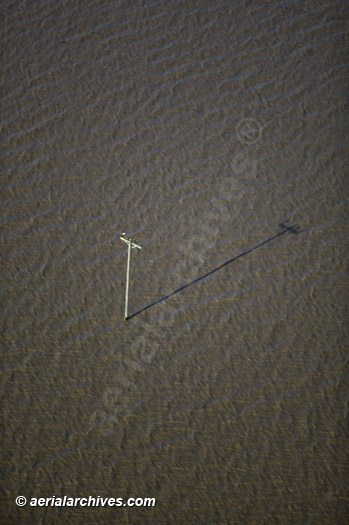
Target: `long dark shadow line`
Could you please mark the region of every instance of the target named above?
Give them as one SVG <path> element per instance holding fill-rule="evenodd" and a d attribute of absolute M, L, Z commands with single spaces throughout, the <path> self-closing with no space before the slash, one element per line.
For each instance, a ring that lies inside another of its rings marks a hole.
<path fill-rule="evenodd" d="M 150 308 L 162 302 L 187 288 L 192 285 L 206 278 L 229 264 L 259 248 L 288 232 L 296 234 L 300 232 L 296 226 L 288 226 L 282 223 L 278 226 L 284 229 L 282 231 L 267 239 L 255 246 L 228 260 L 212 270 L 190 282 L 182 286 L 176 290 L 163 297 L 144 307 L 127 318 L 129 320 Z"/>

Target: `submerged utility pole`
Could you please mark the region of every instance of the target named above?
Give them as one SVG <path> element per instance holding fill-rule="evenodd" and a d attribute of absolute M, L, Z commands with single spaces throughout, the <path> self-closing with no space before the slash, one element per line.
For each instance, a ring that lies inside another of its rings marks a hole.
<path fill-rule="evenodd" d="M 128 303 L 129 287 L 130 267 L 131 253 L 131 249 L 136 248 L 141 249 L 141 246 L 134 243 L 133 243 L 131 238 L 127 239 L 122 236 L 119 238 L 126 243 L 128 247 L 127 271 L 126 274 L 126 282 L 125 303 L 125 311 L 124 318 L 127 322 L 128 316 Z M 126 235 L 125 233 L 122 235 Z"/>

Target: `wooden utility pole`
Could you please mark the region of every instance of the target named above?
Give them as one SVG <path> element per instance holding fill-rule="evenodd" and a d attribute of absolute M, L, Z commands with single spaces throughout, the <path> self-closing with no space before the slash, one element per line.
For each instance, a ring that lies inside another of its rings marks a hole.
<path fill-rule="evenodd" d="M 131 249 L 136 248 L 141 249 L 142 247 L 141 246 L 136 244 L 137 243 L 133 243 L 131 238 L 127 239 L 121 235 L 120 239 L 126 243 L 128 247 L 127 272 L 126 270 L 126 281 L 125 302 L 125 311 L 124 318 L 127 322 L 128 316 L 128 305 L 129 289 L 130 271 L 131 253 Z"/>

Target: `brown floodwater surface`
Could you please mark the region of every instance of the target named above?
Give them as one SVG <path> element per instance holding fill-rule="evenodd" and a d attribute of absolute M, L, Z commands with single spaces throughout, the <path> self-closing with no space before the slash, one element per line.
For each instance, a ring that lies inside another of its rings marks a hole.
<path fill-rule="evenodd" d="M 136 525 L 287 524 L 341 525 L 346 522 L 346 397 L 347 326 L 345 321 L 347 194 L 345 181 L 347 32 L 344 1 L 177 0 L 106 0 L 102 1 L 6 0 L 2 1 L 1 269 L 2 318 L 1 363 L 1 524 L 132 524 Z M 30 506 L 32 498 L 64 498 L 156 498 L 156 506 L 85 506 Z M 128 322 L 124 321 L 127 246 L 119 238 L 125 232 L 143 247 L 132 251 Z M 18 495 L 27 498 L 27 505 L 15 504 Z"/>

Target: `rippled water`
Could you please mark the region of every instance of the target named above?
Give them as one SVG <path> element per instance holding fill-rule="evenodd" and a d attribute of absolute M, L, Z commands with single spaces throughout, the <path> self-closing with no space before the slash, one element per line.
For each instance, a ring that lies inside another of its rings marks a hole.
<path fill-rule="evenodd" d="M 345 370 L 347 333 L 345 323 L 345 234 L 347 203 L 344 180 L 345 146 L 347 140 L 345 87 L 346 49 L 345 2 L 332 0 L 276 1 L 138 0 L 72 1 L 4 0 L 1 42 L 3 51 L 2 100 L 2 357 L 2 523 L 243 524 L 341 524 L 345 522 Z M 155 508 L 16 508 L 15 497 L 21 494 L 28 498 L 56 496 L 156 497 Z M 119 237 L 123 231 L 133 235 L 143 250 L 132 250 L 129 321 L 123 321 L 127 248 Z"/>

